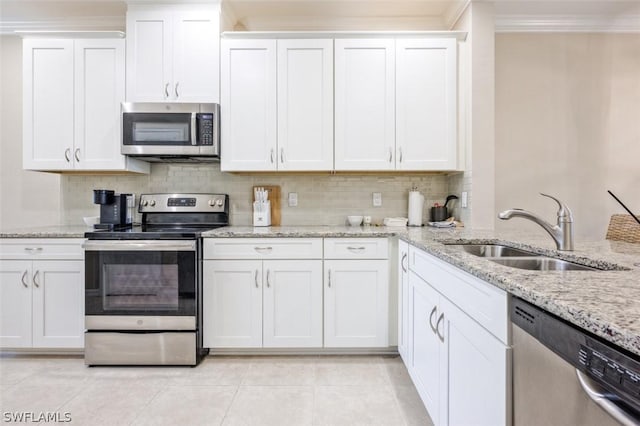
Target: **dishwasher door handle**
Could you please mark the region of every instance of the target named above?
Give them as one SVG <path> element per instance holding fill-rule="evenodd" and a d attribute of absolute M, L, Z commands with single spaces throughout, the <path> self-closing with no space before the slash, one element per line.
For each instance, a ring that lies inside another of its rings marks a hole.
<path fill-rule="evenodd" d="M 589 397 L 592 400 L 606 412 L 623 425 L 628 426 L 638 425 L 638 419 L 631 415 L 616 404 L 607 397 L 607 392 L 602 389 L 599 385 L 586 375 L 576 368 L 576 374 L 580 385 L 585 392 Z"/>

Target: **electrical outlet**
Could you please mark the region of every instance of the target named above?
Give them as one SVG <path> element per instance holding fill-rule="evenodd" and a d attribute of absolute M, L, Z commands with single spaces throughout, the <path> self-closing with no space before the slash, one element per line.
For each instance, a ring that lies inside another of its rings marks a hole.
<path fill-rule="evenodd" d="M 376 207 L 381 207 L 382 205 L 382 194 L 378 192 L 374 192 L 372 198 L 373 206 Z"/>
<path fill-rule="evenodd" d="M 298 194 L 295 192 L 292 192 L 288 193 L 288 203 L 289 207 L 296 207 L 298 204 Z"/>
<path fill-rule="evenodd" d="M 468 193 L 465 191 L 464 190 L 461 194 L 461 208 L 467 208 L 468 206 Z"/>

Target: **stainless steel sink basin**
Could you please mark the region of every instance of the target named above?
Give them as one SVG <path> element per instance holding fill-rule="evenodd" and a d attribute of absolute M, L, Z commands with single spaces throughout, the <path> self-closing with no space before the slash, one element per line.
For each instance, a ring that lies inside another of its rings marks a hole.
<path fill-rule="evenodd" d="M 501 258 L 489 259 L 498 264 L 521 269 L 541 271 L 599 271 L 599 269 L 558 259 L 545 257 L 540 256 L 541 257 L 515 258 Z"/>
<path fill-rule="evenodd" d="M 496 244 L 459 244 L 459 246 L 466 252 L 479 257 L 499 257 L 497 258 L 505 257 L 538 256 L 537 254 L 523 250 Z"/>

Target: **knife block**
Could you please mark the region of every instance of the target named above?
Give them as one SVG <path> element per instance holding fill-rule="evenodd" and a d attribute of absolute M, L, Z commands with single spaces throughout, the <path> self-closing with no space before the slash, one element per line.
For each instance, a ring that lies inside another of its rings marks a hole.
<path fill-rule="evenodd" d="M 271 226 L 271 205 L 270 200 L 262 203 L 256 201 L 253 205 L 254 206 L 253 215 L 253 227 L 262 227 Z"/>
<path fill-rule="evenodd" d="M 270 217 L 272 226 L 281 226 L 281 191 L 280 186 L 274 185 L 269 186 L 267 185 L 257 185 L 252 188 L 251 194 L 255 194 L 255 188 L 263 188 L 267 191 L 269 196 L 268 199 L 270 203 Z M 254 195 L 252 195 L 253 201 L 254 203 L 256 201 Z"/>

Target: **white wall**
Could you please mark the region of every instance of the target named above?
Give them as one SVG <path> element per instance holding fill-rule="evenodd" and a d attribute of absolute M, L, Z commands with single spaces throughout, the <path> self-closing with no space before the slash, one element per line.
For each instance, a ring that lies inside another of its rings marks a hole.
<path fill-rule="evenodd" d="M 59 175 L 22 170 L 22 39 L 15 36 L 0 36 L 0 228 L 42 225 L 54 225 L 60 222 L 60 179 Z"/>
<path fill-rule="evenodd" d="M 604 239 L 610 215 L 625 212 L 605 191 L 609 188 L 634 211 L 640 215 L 640 34 L 497 34 L 496 43 L 496 211 L 517 207 L 537 212 L 555 224 L 556 204 L 538 195 L 539 191 L 554 194 L 567 203 L 573 211 L 576 241 Z M 507 222 L 496 219 L 496 229 L 516 228 L 544 232 L 536 225 L 521 219 L 513 219 Z"/>

